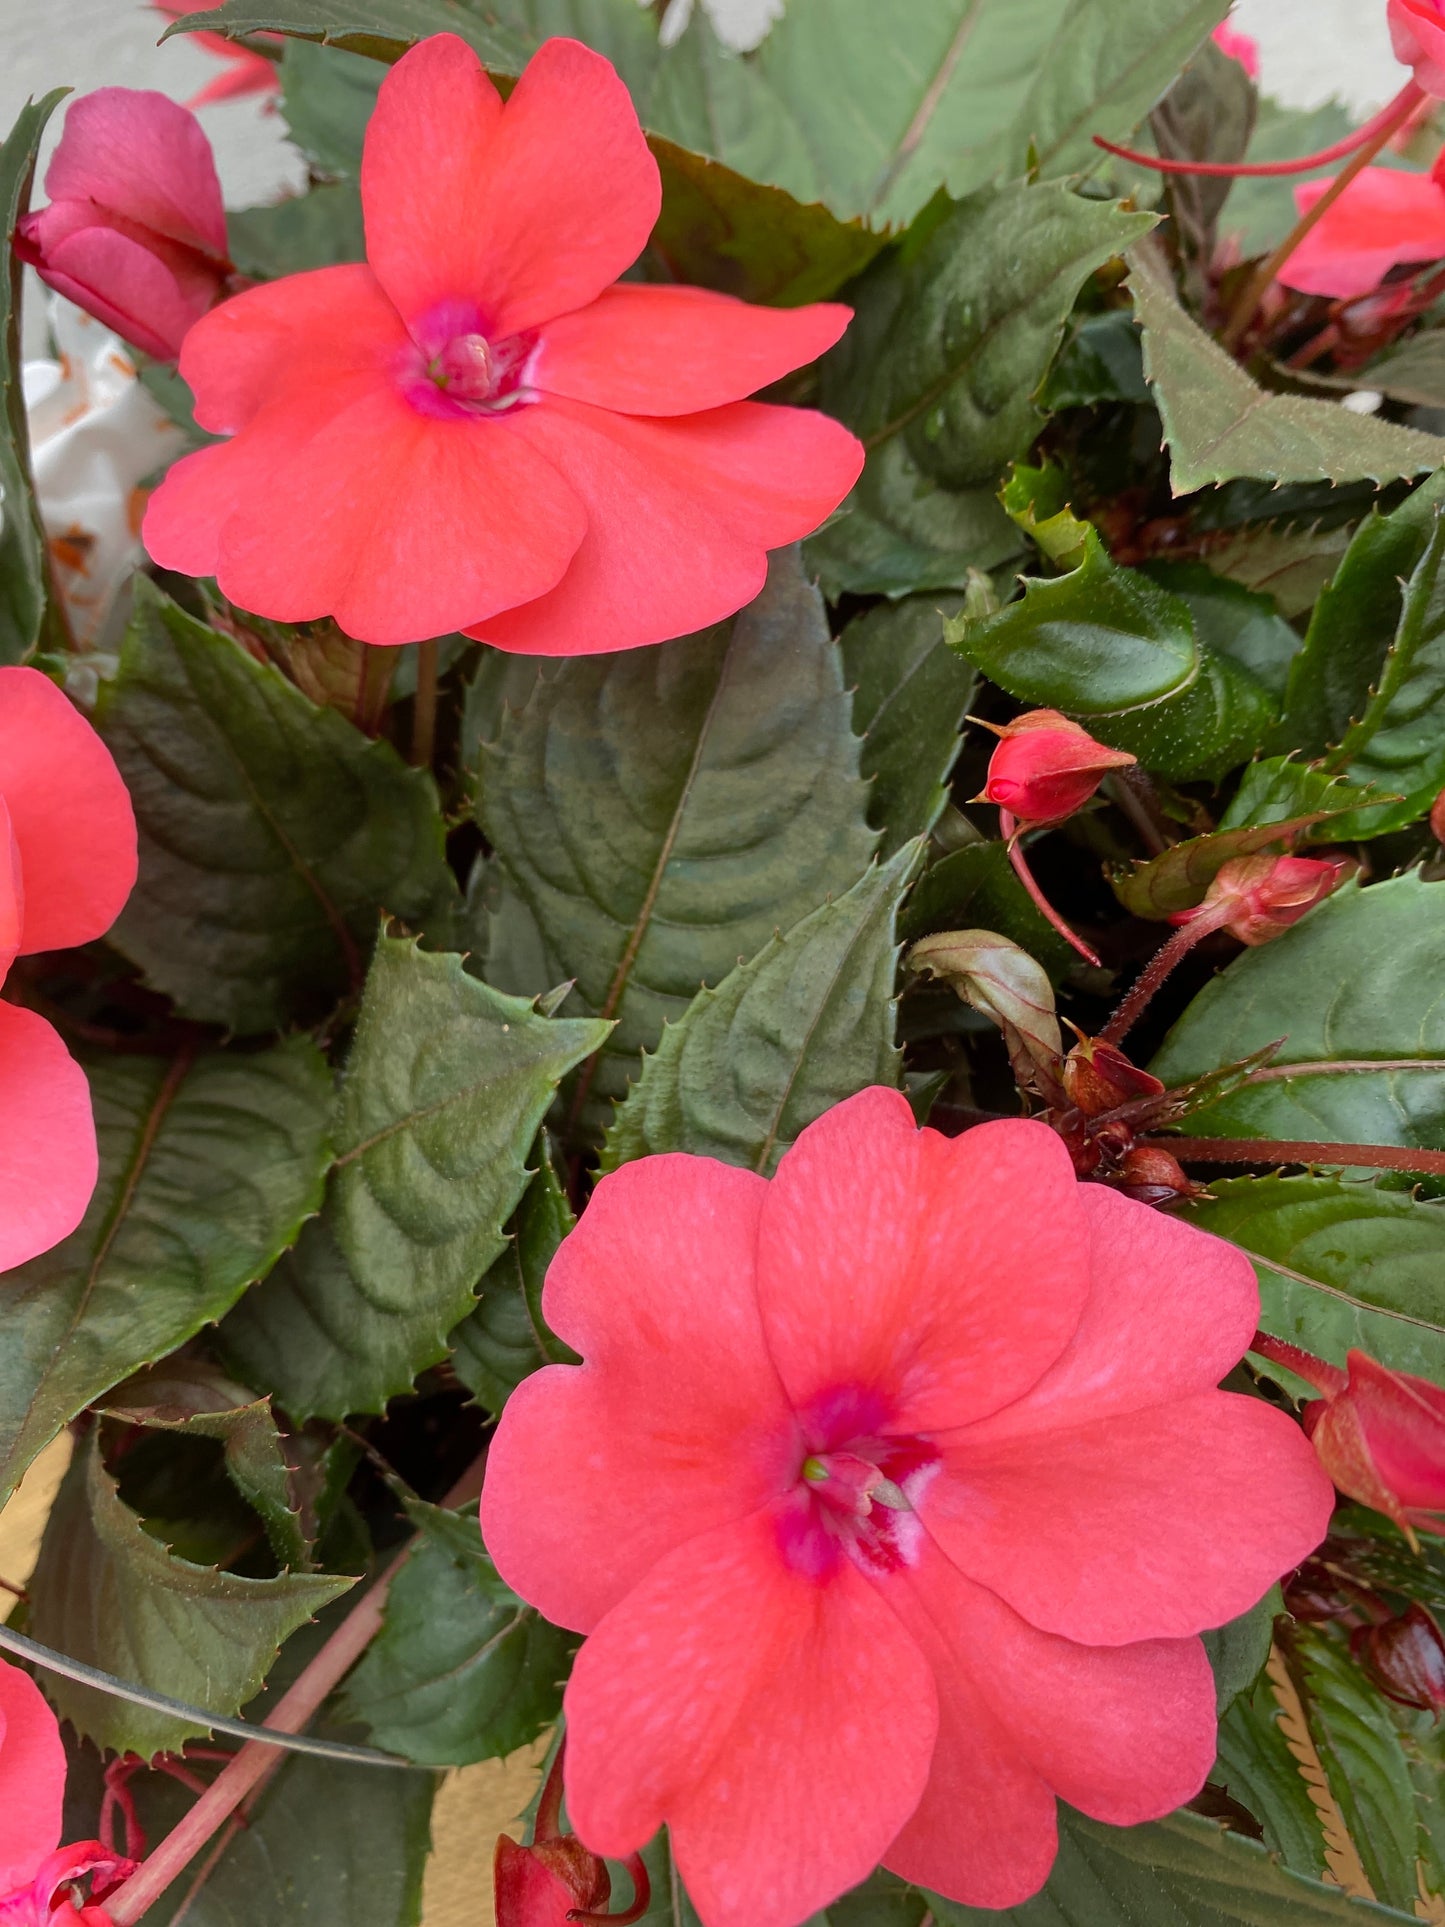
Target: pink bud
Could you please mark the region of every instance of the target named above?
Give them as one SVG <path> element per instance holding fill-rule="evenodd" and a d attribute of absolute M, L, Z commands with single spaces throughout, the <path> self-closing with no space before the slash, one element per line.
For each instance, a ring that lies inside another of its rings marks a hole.
<path fill-rule="evenodd" d="M 1213 40 L 1225 55 L 1238 61 L 1251 80 L 1258 80 L 1260 68 L 1258 44 L 1252 37 L 1236 29 L 1226 20 L 1217 26 L 1213 34 Z"/>
<path fill-rule="evenodd" d="M 24 217 L 15 235 L 16 250 L 52 286 L 145 353 L 174 361 L 189 327 L 221 299 L 231 274 L 221 193 L 209 143 L 194 115 L 161 93 L 117 88 L 105 88 L 77 99 L 68 110 L 64 134 L 46 173 L 49 205 Z"/>
<path fill-rule="evenodd" d="M 611 1895 L 610 1877 L 604 1863 L 589 1852 L 575 1836 L 567 1835 L 523 1847 L 504 1835 L 497 1840 L 494 1862 L 496 1927 L 566 1927 L 572 1912 L 603 1912 Z"/>
<path fill-rule="evenodd" d="M 1445 1534 L 1445 1508 L 1445 1390 L 1415 1376 L 1392 1371 L 1368 1355 L 1351 1350 L 1344 1375 L 1325 1366 L 1330 1380 L 1317 1373 L 1314 1379 L 1327 1396 L 1304 1407 L 1304 1423 L 1324 1467 L 1340 1491 L 1394 1519 L 1408 1533 L 1414 1527 Z"/>
<path fill-rule="evenodd" d="M 1395 58 L 1413 70 L 1415 81 L 1428 95 L 1445 99 L 1445 0 L 1388 0 L 1387 18 Z"/>
<path fill-rule="evenodd" d="M 1081 726 L 1056 711 L 1043 709 L 1027 712 L 996 732 L 1001 739 L 990 760 L 985 787 L 978 800 L 990 802 L 1017 819 L 1024 828 L 1061 821 L 1075 812 L 1093 796 L 1108 771 L 1133 765 L 1137 758 L 1098 743 Z"/>
<path fill-rule="evenodd" d="M 1207 918 L 1211 928 L 1226 928 L 1242 943 L 1255 947 L 1280 935 L 1335 889 L 1355 868 L 1349 860 L 1260 855 L 1230 859 L 1219 869 L 1201 905 L 1172 914 L 1170 922 L 1179 926 Z"/>
<path fill-rule="evenodd" d="M 1351 1651 L 1382 1692 L 1397 1703 L 1437 1714 L 1445 1707 L 1445 1638 L 1430 1612 L 1413 1602 L 1403 1614 L 1382 1623 L 1358 1627 L 1351 1636 Z"/>

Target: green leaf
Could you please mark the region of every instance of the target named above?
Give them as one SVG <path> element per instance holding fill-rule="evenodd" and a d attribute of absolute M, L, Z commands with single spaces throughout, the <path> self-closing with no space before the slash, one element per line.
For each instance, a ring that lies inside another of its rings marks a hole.
<path fill-rule="evenodd" d="M 21 377 L 21 297 L 24 269 L 20 257 L 7 247 L 8 258 L 0 275 L 0 503 L 0 664 L 25 663 L 41 647 L 64 648 L 65 618 L 52 604 L 47 544 L 31 482 L 29 438 Z M 69 89 L 61 88 L 23 107 L 8 138 L 0 146 L 0 235 L 11 237 L 28 207 L 38 151 L 48 120 Z"/>
<path fill-rule="evenodd" d="M 232 1716 L 260 1689 L 284 1639 L 356 1583 L 352 1578 L 290 1573 L 271 1579 L 249 1579 L 179 1559 L 145 1531 L 136 1515 L 121 1501 L 92 1436 L 69 1470 L 47 1525 L 30 1591 L 29 1630 L 35 1638 L 66 1655 L 127 1681 L 216 1714 Z M 185 1722 L 53 1675 L 47 1683 L 59 1713 L 106 1751 L 153 1756 L 211 1731 L 203 1721 Z"/>
<path fill-rule="evenodd" d="M 1358 386 L 1378 389 L 1391 399 L 1414 405 L 1438 408 L 1445 405 L 1445 329 L 1434 327 L 1424 329 L 1386 352 L 1359 372 Z"/>
<path fill-rule="evenodd" d="M 949 643 L 993 681 L 1020 700 L 1089 717 L 1118 716 L 1119 712 L 1157 703 L 1186 689 L 1200 674 L 1200 653 L 1188 607 L 1138 572 L 1118 567 L 1109 557 L 1096 530 L 1088 528 L 1081 565 L 1052 578 L 1025 578 L 1023 598 L 988 616 L 961 615 L 945 625 Z"/>
<path fill-rule="evenodd" d="M 1265 1078 L 1231 1091 L 1189 1117 L 1190 1134 L 1445 1148 L 1445 1005 L 1437 991 L 1445 971 L 1445 888 L 1411 873 L 1364 889 L 1349 884 L 1270 944 L 1246 951 L 1196 997 L 1170 1032 L 1150 1069 L 1176 1087 L 1283 1039 Z"/>
<path fill-rule="evenodd" d="M 942 616 L 952 612 L 952 600 L 941 609 L 937 598 L 918 598 L 881 605 L 849 623 L 840 640 L 845 679 L 853 688 L 852 723 L 862 737 L 861 772 L 870 783 L 869 817 L 883 833 L 882 855 L 890 855 L 911 837 L 931 831 L 947 800 L 947 782 L 960 747 L 960 729 L 976 689 L 976 677 L 946 644 Z"/>
<path fill-rule="evenodd" d="M 1034 171 L 1044 177 L 1091 171 L 1103 158 L 1092 140 L 1096 133 L 1116 140 L 1133 132 L 1228 11 L 1228 0 L 1078 0 L 1067 11 L 1041 60 L 1029 92 L 1003 148 L 1006 172 Z"/>
<path fill-rule="evenodd" d="M 1254 1261 L 1260 1289 L 1262 1329 L 1343 1367 L 1349 1349 L 1361 1349 L 1391 1368 L 1438 1380 L 1445 1374 L 1445 1205 L 1366 1182 L 1321 1175 L 1228 1178 L 1211 1184 L 1211 1200 L 1190 1207 L 1191 1222 L 1242 1247 Z"/>
<path fill-rule="evenodd" d="M 1257 825 L 1282 824 L 1296 817 L 1313 816 L 1315 820 L 1310 841 L 1350 840 L 1350 833 L 1341 826 L 1341 819 L 1355 820 L 1386 799 L 1377 796 L 1372 805 L 1371 792 L 1353 785 L 1325 769 L 1290 758 L 1274 757 L 1252 763 L 1244 772 L 1237 790 L 1218 824 L 1220 832 Z"/>
<path fill-rule="evenodd" d="M 1042 1895 L 1020 1907 L 1001 1911 L 978 1910 L 935 1899 L 931 1906 L 938 1927 L 1125 1927 L 1165 1927 L 1306 1927 L 1385 1927 L 1385 1923 L 1418 1923 L 1415 1916 L 1348 1898 L 1338 1889 L 1279 1867 L 1264 1847 L 1185 1811 L 1143 1826 L 1114 1829 L 1061 1810 L 1059 1859 Z"/>
<path fill-rule="evenodd" d="M 1276 1618 L 1286 1609 L 1282 1592 L 1277 1583 L 1254 1608 L 1222 1627 L 1205 1631 L 1202 1640 L 1215 1675 L 1218 1710 L 1221 1716 L 1238 1697 L 1253 1687 L 1269 1658 Z"/>
<path fill-rule="evenodd" d="M 1261 1825 L 1266 1846 L 1293 1870 L 1319 1880 L 1327 1873 L 1320 1819 L 1306 1780 L 1282 1730 L 1282 1711 L 1269 1679 L 1261 1679 L 1251 1694 L 1239 1696 L 1220 1719 L 1219 1754 L 1211 1779 L 1248 1810 Z"/>
<path fill-rule="evenodd" d="M 1157 248 L 1141 244 L 1130 251 L 1130 283 L 1144 338 L 1145 370 L 1162 420 L 1171 463 L 1171 486 L 1176 497 L 1237 477 L 1255 477 L 1277 482 L 1384 480 L 1433 470 L 1445 459 L 1445 440 L 1346 410 L 1331 402 L 1267 393 L 1182 309 Z"/>
<path fill-rule="evenodd" d="M 575 1354 L 548 1329 L 541 1313 L 541 1294 L 547 1268 L 575 1220 L 549 1158 L 545 1154 L 512 1220 L 510 1242 L 482 1280 L 478 1305 L 448 1339 L 457 1376 L 491 1413 L 497 1414 L 521 1380 L 546 1363 L 575 1361 Z"/>
<path fill-rule="evenodd" d="M 989 929 L 1019 945 L 1043 964 L 1056 984 L 1078 964 L 1077 954 L 1036 909 L 1011 866 L 1002 840 L 982 840 L 945 854 L 930 866 L 913 889 L 900 920 L 899 935 L 907 942 L 949 928 Z"/>
<path fill-rule="evenodd" d="M 1020 182 L 980 190 L 942 214 L 873 267 L 853 292 L 856 320 L 821 367 L 821 405 L 860 435 L 868 451 L 867 465 L 842 518 L 822 538 L 826 574 L 852 588 L 904 589 L 965 585 L 968 567 L 986 568 L 1018 547 L 996 502 L 986 511 L 974 492 L 995 486 L 1007 464 L 1027 451 L 1045 420 L 1034 398 L 1046 374 L 1078 291 L 1091 274 L 1153 226 L 1154 217 L 1074 195 L 1061 185 Z M 907 553 L 924 566 L 911 577 L 897 563 Z"/>
<path fill-rule="evenodd" d="M 479 820 L 510 887 L 534 918 L 547 959 L 543 981 L 510 981 L 493 950 L 488 975 L 510 990 L 535 994 L 574 978 L 574 1007 L 618 1022 L 575 1105 L 594 1127 L 601 1125 L 668 1019 L 682 1016 L 701 984 L 717 984 L 743 958 L 857 878 L 874 848 L 840 660 L 819 599 L 791 551 L 774 556 L 764 593 L 731 623 L 659 648 L 569 659 L 538 683 L 524 713 L 506 722 L 496 745 L 481 752 Z"/>
<path fill-rule="evenodd" d="M 1337 100 L 1305 111 L 1286 106 L 1265 93 L 1258 97 L 1256 123 L 1246 157 L 1251 165 L 1293 159 L 1335 144 L 1353 129 L 1354 120 Z M 1233 182 L 1219 225 L 1222 234 L 1238 237 L 1243 258 L 1266 253 L 1282 240 L 1297 218 L 1293 194 L 1297 177 L 1244 177 Z"/>
<path fill-rule="evenodd" d="M 252 1034 L 323 1014 L 349 990 L 359 989 L 381 910 L 409 919 L 448 914 L 457 893 L 445 860 L 443 823 L 431 777 L 407 768 L 387 744 L 371 741 L 333 710 L 315 705 L 283 677 L 137 580 L 136 608 L 115 682 L 104 686 L 97 721 L 134 798 L 140 841 L 140 880 L 110 938 L 185 1015 Z"/>
<path fill-rule="evenodd" d="M 337 1105 L 335 1166 L 323 1212 L 291 1253 L 227 1320 L 221 1336 L 246 1380 L 271 1391 L 296 1419 L 377 1410 L 446 1354 L 447 1336 L 473 1306 L 478 1281 L 506 1247 L 503 1226 L 528 1185 L 527 1155 L 561 1076 L 602 1044 L 608 1026 L 594 1021 L 549 1019 L 467 974 L 460 956 L 426 954 L 409 943 L 384 939 L 377 947 Z"/>
<path fill-rule="evenodd" d="M 1444 471 L 1428 480 L 1388 516 L 1373 511 L 1355 532 L 1333 578 L 1320 594 L 1301 650 L 1292 667 L 1278 738 L 1281 744 L 1317 757 L 1338 743 L 1366 708 L 1403 617 L 1406 581 L 1414 576 L 1431 541 L 1437 510 L 1445 496 Z"/>
<path fill-rule="evenodd" d="M 295 1238 L 303 1219 L 318 1209 L 329 1152 L 330 1077 L 310 1040 L 298 1038 L 260 1054 L 214 1054 L 168 1061 L 114 1054 L 89 1066 L 100 1148 L 100 1180 L 82 1226 L 58 1247 L 5 1276 L 5 1344 L 0 1354 L 0 1496 L 9 1496 L 30 1462 L 71 1419 L 138 1368 L 163 1357 L 223 1314 Z"/>
<path fill-rule="evenodd" d="M 203 1359 L 176 1357 L 135 1375 L 106 1396 L 102 1409 L 105 1415 L 149 1430 L 210 1438 L 223 1444 L 225 1468 L 235 1488 L 260 1517 L 278 1564 L 304 1568 L 308 1563 L 307 1548 L 291 1487 L 291 1471 L 268 1399 L 258 1400 Z"/>
<path fill-rule="evenodd" d="M 1293 619 L 1310 612 L 1337 568 L 1352 534 L 1347 522 L 1324 527 L 1280 521 L 1245 525 L 1210 550 L 1210 565 L 1214 572 L 1247 588 L 1269 594 L 1284 617 Z"/>
<path fill-rule="evenodd" d="M 1272 596 L 1252 591 L 1198 562 L 1162 562 L 1146 563 L 1144 573 L 1187 604 L 1202 643 L 1238 667 L 1281 701 L 1284 695 L 1290 667 L 1302 644 L 1297 631 L 1283 618 Z"/>
<path fill-rule="evenodd" d="M 1112 875 L 1110 881 L 1117 898 L 1132 915 L 1159 920 L 1202 902 L 1210 884 L 1226 862 L 1279 847 L 1288 848 L 1305 830 L 1316 835 L 1327 812 L 1315 809 L 1281 821 L 1270 815 L 1264 823 L 1224 828 L 1172 845 L 1158 856 L 1136 865 L 1132 870 Z M 1359 793 L 1342 785 L 1345 800 Z M 1323 791 L 1328 794 L 1332 786 L 1324 778 Z"/>
<path fill-rule="evenodd" d="M 418 40 L 440 32 L 459 32 L 476 48 L 488 66 L 505 73 L 518 74 L 537 43 L 537 36 L 502 26 L 478 11 L 456 9 L 443 0 L 231 0 L 212 11 L 180 16 L 161 38 L 173 33 L 197 31 L 221 32 L 232 38 L 268 31 L 319 41 L 383 61 L 394 61 Z"/>
<path fill-rule="evenodd" d="M 548 1624 L 501 1581 L 482 1544 L 474 1505 L 456 1513 L 413 1502 L 407 1511 L 420 1536 L 391 1588 L 382 1629 L 345 1686 L 341 1713 L 370 1727 L 374 1745 L 427 1765 L 460 1765 L 504 1756 L 529 1743 L 556 1720 L 577 1637 Z"/>
<path fill-rule="evenodd" d="M 900 1059 L 893 1040 L 897 949 L 894 928 L 898 902 L 919 857 L 916 843 L 870 869 L 847 894 L 815 911 L 732 972 L 716 989 L 701 992 L 681 1020 L 669 1026 L 615 1119 L 604 1148 L 603 1168 L 610 1170 L 635 1157 L 662 1151 L 687 1151 L 768 1173 L 805 1126 L 836 1102 L 871 1084 L 897 1085 Z"/>
<path fill-rule="evenodd" d="M 1130 311 L 1114 309 L 1077 317 L 1051 369 L 1039 399 L 1048 412 L 1122 401 L 1144 406 L 1153 400 L 1143 375 L 1141 338 Z"/>
<path fill-rule="evenodd" d="M 237 269 L 249 278 L 268 280 L 323 267 L 364 261 L 365 243 L 360 198 L 352 182 L 320 185 L 303 194 L 288 196 L 272 204 L 233 212 L 226 217 L 230 249 Z"/>
<path fill-rule="evenodd" d="M 299 39 L 287 43 L 278 72 L 281 86 L 280 112 L 294 144 L 315 170 L 338 181 L 358 176 L 367 125 L 385 72 L 375 60 Z"/>

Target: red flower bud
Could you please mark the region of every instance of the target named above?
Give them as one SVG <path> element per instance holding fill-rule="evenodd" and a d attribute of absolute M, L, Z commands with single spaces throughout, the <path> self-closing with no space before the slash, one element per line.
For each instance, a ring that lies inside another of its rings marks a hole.
<path fill-rule="evenodd" d="M 1139 1145 L 1126 1152 L 1113 1186 L 1138 1202 L 1158 1207 L 1205 1196 L 1204 1188 L 1191 1180 L 1173 1155 L 1156 1145 Z"/>
<path fill-rule="evenodd" d="M 1393 1519 L 1413 1542 L 1415 1527 L 1445 1536 L 1445 1390 L 1421 1378 L 1391 1370 L 1362 1351 L 1350 1350 L 1344 1371 L 1286 1342 L 1259 1332 L 1250 1349 L 1285 1366 L 1325 1395 L 1303 1407 L 1303 1422 L 1326 1472 L 1341 1492 Z"/>
<path fill-rule="evenodd" d="M 603 1912 L 610 1898 L 611 1884 L 606 1865 L 571 1835 L 537 1842 L 529 1847 L 520 1846 L 505 1835 L 497 1840 L 494 1862 L 496 1927 L 565 1927 L 572 1912 Z"/>
<path fill-rule="evenodd" d="M 1229 859 L 1218 871 L 1201 905 L 1172 914 L 1169 922 L 1180 926 L 1206 918 L 1212 928 L 1226 928 L 1242 943 L 1256 947 L 1281 934 L 1336 888 L 1354 868 L 1349 859 L 1259 855 Z"/>
<path fill-rule="evenodd" d="M 1064 1059 L 1062 1079 L 1068 1101 L 1089 1117 L 1101 1115 L 1135 1099 L 1163 1094 L 1165 1086 L 1158 1078 L 1134 1065 L 1117 1046 L 1092 1038 L 1081 1038 Z"/>
<path fill-rule="evenodd" d="M 1442 791 L 1432 806 L 1429 817 L 1430 829 L 1438 841 L 1445 845 L 1445 791 Z"/>
<path fill-rule="evenodd" d="M 1030 710 L 996 732 L 1001 739 L 990 760 L 984 791 L 975 800 L 993 803 L 1027 827 L 1059 822 L 1075 812 L 1093 796 L 1104 776 L 1111 770 L 1135 764 L 1137 758 L 1098 743 L 1082 727 L 1055 710 Z"/>
<path fill-rule="evenodd" d="M 1431 1614 L 1416 1602 L 1401 1615 L 1381 1623 L 1358 1627 L 1351 1636 L 1351 1652 L 1383 1693 L 1397 1703 L 1438 1714 L 1445 1706 L 1445 1637 Z"/>

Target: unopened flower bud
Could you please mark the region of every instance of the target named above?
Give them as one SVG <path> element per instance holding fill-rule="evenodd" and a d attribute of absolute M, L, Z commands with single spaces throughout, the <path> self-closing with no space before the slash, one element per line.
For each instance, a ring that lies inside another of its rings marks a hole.
<path fill-rule="evenodd" d="M 1442 791 L 1432 806 L 1429 817 L 1429 824 L 1431 831 L 1439 842 L 1445 845 L 1445 791 Z"/>
<path fill-rule="evenodd" d="M 1230 859 L 1219 869 L 1201 905 L 1173 913 L 1169 922 L 1179 926 L 1205 919 L 1211 928 L 1225 928 L 1245 945 L 1258 946 L 1280 935 L 1336 889 L 1354 867 L 1349 859 L 1258 855 Z"/>
<path fill-rule="evenodd" d="M 1098 743 L 1079 725 L 1055 710 L 1040 709 L 1025 713 L 997 731 L 1000 740 L 990 760 L 985 787 L 976 801 L 986 801 L 1000 807 L 1025 828 L 1062 821 L 1087 803 L 1108 771 L 1135 764 L 1136 757 Z"/>
<path fill-rule="evenodd" d="M 609 1873 L 604 1863 L 572 1835 L 540 1841 L 529 1847 L 520 1846 L 505 1835 L 497 1840 L 494 1861 L 496 1927 L 565 1927 L 573 1911 L 603 1912 L 612 1893 Z"/>
<path fill-rule="evenodd" d="M 1204 1189 L 1192 1181 L 1172 1154 L 1156 1145 L 1139 1145 L 1126 1152 L 1114 1181 L 1113 1186 L 1140 1203 L 1160 1207 L 1204 1196 Z"/>
<path fill-rule="evenodd" d="M 1445 1707 L 1445 1637 L 1429 1611 L 1413 1602 L 1403 1614 L 1382 1623 L 1358 1627 L 1351 1636 L 1351 1652 L 1381 1691 L 1396 1703 L 1437 1714 Z"/>
<path fill-rule="evenodd" d="M 1068 1101 L 1088 1117 L 1098 1116 L 1133 1100 L 1162 1094 L 1166 1087 L 1158 1078 L 1134 1065 L 1117 1046 L 1093 1038 L 1081 1038 L 1064 1059 L 1063 1084 Z"/>

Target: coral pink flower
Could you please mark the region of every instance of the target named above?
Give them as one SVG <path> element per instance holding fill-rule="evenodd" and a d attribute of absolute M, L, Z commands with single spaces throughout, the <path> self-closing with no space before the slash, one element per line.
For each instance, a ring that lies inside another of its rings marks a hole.
<path fill-rule="evenodd" d="M 1227 20 L 1216 26 L 1212 38 L 1223 53 L 1239 62 L 1251 79 L 1257 80 L 1260 72 L 1259 52 L 1257 42 L 1250 36 L 1235 28 Z"/>
<path fill-rule="evenodd" d="M 68 108 L 64 133 L 45 175 L 49 205 L 24 217 L 16 233 L 15 248 L 46 282 L 143 351 L 162 359 L 175 359 L 188 329 L 219 300 L 231 272 L 221 194 L 209 142 L 192 113 L 161 93 L 113 87 L 80 97 Z"/>
<path fill-rule="evenodd" d="M 834 304 L 774 311 L 692 288 L 613 284 L 642 251 L 660 207 L 660 178 L 624 86 L 608 62 L 570 39 L 545 43 L 504 105 L 474 52 L 452 34 L 417 44 L 387 75 L 368 131 L 361 177 L 369 262 L 294 276 L 230 300 L 189 335 L 181 363 L 203 427 L 235 438 L 181 460 L 151 500 L 143 536 L 163 566 L 216 578 L 236 604 L 279 620 L 331 617 L 360 640 L 391 645 L 459 629 L 509 650 L 564 655 L 633 647 L 695 630 L 739 608 L 762 588 L 767 551 L 812 531 L 846 494 L 862 464 L 859 443 L 824 415 L 740 399 L 819 355 L 841 335 L 850 311 Z"/>
<path fill-rule="evenodd" d="M 111 755 L 87 721 L 48 678 L 27 667 L 0 667 L 0 979 L 17 956 L 83 944 L 104 935 L 124 904 L 137 875 L 136 830 L 130 799 Z M 0 1112 L 10 1121 L 0 1148 L 0 1271 L 8 1270 L 56 1244 L 79 1223 L 95 1186 L 97 1155 L 88 1084 L 52 1026 L 35 1013 L 0 1000 Z"/>
<path fill-rule="evenodd" d="M 1445 98 L 1445 0 L 1388 0 L 1387 16 L 1395 58 L 1412 69 L 1416 83 L 1435 98 Z"/>
<path fill-rule="evenodd" d="M 132 1871 L 132 1864 L 95 1841 L 59 1848 L 67 1767 L 56 1717 L 34 1683 L 19 1669 L 0 1660 L 0 1927 L 47 1927 L 57 1915 L 72 1927 L 109 1927 L 109 1918 L 99 1906 L 75 1907 L 75 1884 L 89 1875 L 92 1893 L 102 1898 Z"/>
<path fill-rule="evenodd" d="M 1432 262 L 1445 258 L 1445 156 L 1443 152 L 1428 175 L 1372 166 L 1356 178 L 1294 252 L 1278 276 L 1284 284 L 1301 292 L 1352 300 L 1372 292 L 1393 267 Z M 1314 205 L 1331 183 L 1324 178 L 1295 188 L 1295 200 L 1302 214 Z"/>
<path fill-rule="evenodd" d="M 545 1316 L 586 1362 L 539 1371 L 508 1402 L 491 1453 L 481 1511 L 487 1546 L 508 1582 L 555 1622 L 587 1633 L 567 1693 L 567 1811 L 582 1841 L 609 1857 L 635 1850 L 666 1821 L 683 1879 L 707 1927 L 793 1927 L 883 1862 L 903 1877 L 973 1906 L 1013 1907 L 1041 1887 L 1056 1852 L 1056 1797 L 1110 1823 L 1160 1816 L 1199 1790 L 1215 1757 L 1213 1680 L 1197 1634 L 1250 1606 L 1325 1533 L 1333 1495 L 1301 1430 L 1264 1402 L 1215 1389 L 1248 1345 L 1258 1296 L 1250 1263 L 1235 1249 L 1075 1176 L 1060 1139 L 1038 1121 L 991 1122 L 952 1140 L 916 1127 L 901 1095 L 874 1088 L 838 1106 L 802 1133 L 771 1181 L 704 1158 L 648 1157 L 604 1178 L 546 1278 Z"/>
<path fill-rule="evenodd" d="M 229 39 L 221 33 L 197 32 L 189 36 L 194 43 L 226 64 L 228 70 L 218 75 L 200 89 L 186 104 L 191 109 L 251 95 L 273 95 L 280 90 L 278 63 L 251 46 Z M 151 0 L 155 10 L 173 22 L 192 12 L 212 10 L 222 4 L 224 0 L 198 0 L 184 6 L 163 5 L 163 0 Z M 252 38 L 279 47 L 284 45 L 283 36 L 261 33 Z"/>

